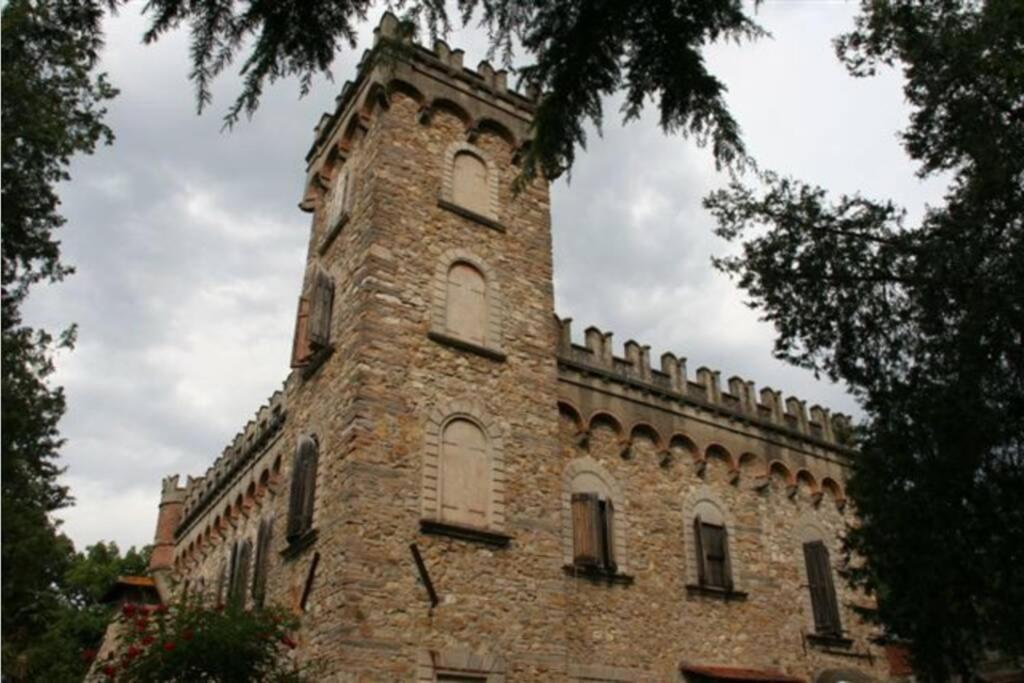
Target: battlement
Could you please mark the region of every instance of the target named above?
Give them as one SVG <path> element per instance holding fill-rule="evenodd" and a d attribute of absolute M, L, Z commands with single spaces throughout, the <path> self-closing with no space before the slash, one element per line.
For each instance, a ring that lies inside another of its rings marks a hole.
<path fill-rule="evenodd" d="M 463 121 L 469 138 L 488 128 L 502 134 L 516 149 L 527 143 L 539 93 L 535 91 L 520 93 L 509 87 L 508 71 L 494 68 L 488 61 L 481 61 L 475 70 L 464 66 L 465 51 L 451 48 L 444 40 L 436 40 L 432 49 L 418 44 L 400 32 L 401 21 L 388 11 L 374 30 L 374 45 L 361 56 L 355 80 L 346 82 L 336 98 L 334 111 L 323 113 L 314 129 L 314 141 L 307 154 L 307 185 L 300 208 L 312 211 L 318 191 L 317 182 L 338 160 L 343 163 L 359 130 L 365 131 L 376 111 L 389 108 L 392 97 L 398 92 L 417 101 L 419 122 L 428 125 L 436 111 L 443 110 L 455 114 Z"/>
<path fill-rule="evenodd" d="M 833 446 L 846 447 L 851 429 L 850 417 L 839 413 L 834 414 L 819 404 L 806 408 L 806 401 L 790 396 L 783 399 L 783 392 L 766 387 L 757 392 L 754 382 L 738 376 L 730 377 L 724 390 L 721 385 L 721 372 L 704 367 L 699 367 L 691 380 L 687 375 L 687 359 L 668 352 L 661 355 L 659 368 L 651 367 L 650 346 L 631 340 L 624 343 L 624 358 L 613 355 L 612 334 L 591 326 L 584 331 L 584 346 L 572 343 L 571 318 L 556 318 L 559 333 L 557 352 L 560 363 L 585 372 L 600 374 L 604 379 L 652 390 L 678 400 L 694 404 L 775 430 L 785 431 L 800 438 L 815 440 Z"/>
<path fill-rule="evenodd" d="M 286 391 L 282 389 L 276 391 L 237 435 L 201 477 L 189 476 L 184 488 L 178 487 L 178 476 L 164 479 L 164 494 L 166 497 L 169 485 L 177 492 L 183 494 L 184 504 L 182 518 L 177 530 L 183 529 L 228 487 L 236 474 L 263 452 L 281 431 L 286 419 L 287 412 Z"/>

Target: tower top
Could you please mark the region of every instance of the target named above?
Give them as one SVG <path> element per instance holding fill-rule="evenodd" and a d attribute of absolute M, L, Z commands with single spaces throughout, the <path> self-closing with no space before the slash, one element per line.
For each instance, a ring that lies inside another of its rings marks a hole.
<path fill-rule="evenodd" d="M 355 80 L 346 82 L 337 98 L 334 113 L 324 112 L 314 130 L 314 141 L 305 158 L 307 163 L 307 180 L 300 209 L 312 212 L 318 194 L 323 191 L 321 173 L 348 155 L 354 136 L 368 129 L 375 113 L 390 106 L 391 98 L 398 92 L 418 102 L 420 123 L 429 124 L 434 112 L 441 109 L 454 113 L 465 125 L 467 138 L 471 140 L 483 130 L 496 132 L 519 150 L 529 139 L 538 93 L 532 92 L 522 94 L 508 88 L 508 71 L 495 69 L 486 61 L 481 61 L 476 70 L 464 67 L 464 50 L 452 48 L 442 40 L 436 40 L 432 50 L 418 44 L 400 33 L 400 20 L 388 11 L 374 30 L 374 46 L 364 53 L 358 65 Z"/>

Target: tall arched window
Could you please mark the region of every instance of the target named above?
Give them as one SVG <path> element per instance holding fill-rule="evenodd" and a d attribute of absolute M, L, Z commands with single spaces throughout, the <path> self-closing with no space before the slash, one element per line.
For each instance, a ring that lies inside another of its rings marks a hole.
<path fill-rule="evenodd" d="M 448 270 L 446 296 L 446 325 L 447 333 L 482 346 L 487 344 L 488 307 L 487 294 L 487 285 L 483 275 L 476 267 L 461 261 L 453 264 Z"/>
<path fill-rule="evenodd" d="M 487 166 L 481 158 L 470 152 L 463 151 L 456 154 L 454 159 L 452 195 L 453 200 L 456 204 L 482 215 L 490 214 L 489 205 L 490 191 L 487 174 Z"/>
<path fill-rule="evenodd" d="M 476 423 L 464 418 L 456 418 L 445 425 L 442 435 L 440 466 L 440 492 L 442 521 L 482 528 L 488 525 L 491 489 L 491 466 L 485 434 Z"/>
<path fill-rule="evenodd" d="M 591 458 L 586 457 L 572 461 L 563 476 L 564 487 L 563 494 L 564 505 L 563 552 L 567 567 L 586 573 L 596 573 L 611 577 L 626 578 L 626 502 L 622 490 L 607 471 Z"/>

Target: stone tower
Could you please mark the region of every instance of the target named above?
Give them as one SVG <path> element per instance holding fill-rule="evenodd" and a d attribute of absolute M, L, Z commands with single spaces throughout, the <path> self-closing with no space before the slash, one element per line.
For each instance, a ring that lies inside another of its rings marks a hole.
<path fill-rule="evenodd" d="M 871 605 L 832 576 L 843 527 L 852 521 L 842 491 L 854 452 L 845 445 L 846 418 L 733 375 L 723 388 L 719 372 L 704 367 L 688 378 L 686 360 L 668 352 L 652 367 L 649 347 L 630 340 L 617 356 L 608 333 L 588 327 L 582 345 L 573 342 L 569 320 L 554 317 L 548 184 L 540 179 L 513 193 L 536 102 L 507 88 L 506 75 L 485 63 L 465 69 L 462 54 L 439 41 L 432 50 L 398 40 L 398 21 L 388 13 L 377 29 L 375 45 L 316 129 L 301 207 L 313 216 L 288 378 L 201 478 L 165 479 L 153 568 L 170 590 L 251 605 L 284 604 L 301 616 L 297 659 L 320 661 L 327 681 L 667 681 L 854 682 L 883 673 L 884 653 L 848 605 Z"/>

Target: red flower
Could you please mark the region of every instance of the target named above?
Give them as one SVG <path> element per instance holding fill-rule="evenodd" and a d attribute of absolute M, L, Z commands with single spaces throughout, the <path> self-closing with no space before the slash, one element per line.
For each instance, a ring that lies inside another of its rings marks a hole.
<path fill-rule="evenodd" d="M 96 657 L 97 651 L 93 649 L 86 649 L 81 652 L 81 657 L 84 662 L 92 662 Z"/>
<path fill-rule="evenodd" d="M 101 670 L 104 675 L 111 679 L 113 679 L 116 673 L 116 668 L 112 665 L 105 665 Z"/>
<path fill-rule="evenodd" d="M 168 607 L 164 604 L 160 604 L 154 608 L 153 612 L 157 614 L 162 614 L 168 612 Z"/>
<path fill-rule="evenodd" d="M 154 636 L 150 635 L 145 635 L 141 640 L 142 645 L 147 646 L 152 644 L 155 640 Z"/>
<path fill-rule="evenodd" d="M 296 641 L 287 635 L 281 635 L 280 641 L 285 645 L 291 649 L 295 649 L 298 645 Z"/>
<path fill-rule="evenodd" d="M 130 618 L 135 614 L 136 610 L 136 605 L 129 603 L 124 603 L 122 607 L 122 612 L 125 616 Z"/>
<path fill-rule="evenodd" d="M 140 648 L 132 644 L 128 649 L 126 653 L 126 657 L 130 660 L 135 658 L 139 656 L 142 652 Z"/>
<path fill-rule="evenodd" d="M 173 641 L 168 641 L 163 643 L 163 649 L 167 652 L 171 652 L 175 649 L 176 645 Z"/>
<path fill-rule="evenodd" d="M 186 641 L 192 640 L 194 635 L 192 629 L 184 629 L 182 633 L 182 639 Z"/>

